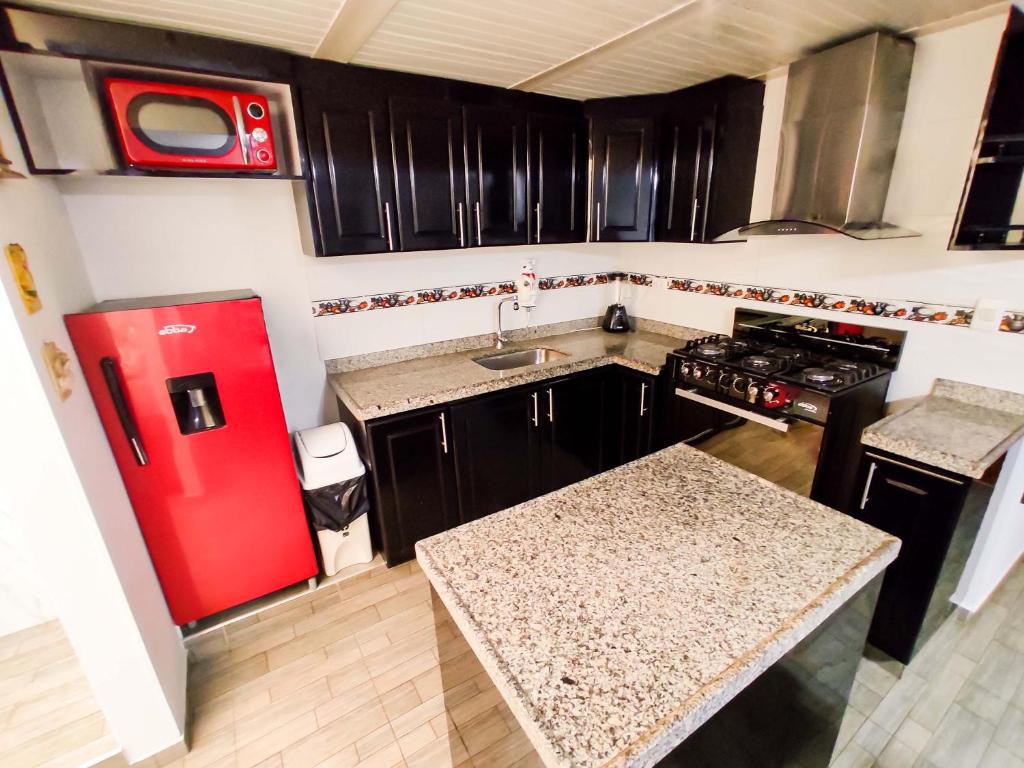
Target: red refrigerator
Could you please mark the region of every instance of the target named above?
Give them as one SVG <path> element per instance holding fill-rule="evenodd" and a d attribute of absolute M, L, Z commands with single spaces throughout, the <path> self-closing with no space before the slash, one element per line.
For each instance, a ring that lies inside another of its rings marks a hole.
<path fill-rule="evenodd" d="M 85 377 L 114 454 L 174 621 L 181 625 L 311 577 L 317 567 L 299 489 L 259 297 L 246 290 L 102 302 L 88 312 L 64 317 Z"/>

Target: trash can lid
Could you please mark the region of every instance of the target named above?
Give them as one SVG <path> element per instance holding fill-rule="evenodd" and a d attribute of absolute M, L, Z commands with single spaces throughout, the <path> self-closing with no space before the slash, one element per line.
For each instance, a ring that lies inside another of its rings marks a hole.
<path fill-rule="evenodd" d="M 352 443 L 352 437 L 348 427 L 343 423 L 336 423 L 300 431 L 296 435 L 308 456 L 315 458 L 328 458 L 344 452 Z"/>

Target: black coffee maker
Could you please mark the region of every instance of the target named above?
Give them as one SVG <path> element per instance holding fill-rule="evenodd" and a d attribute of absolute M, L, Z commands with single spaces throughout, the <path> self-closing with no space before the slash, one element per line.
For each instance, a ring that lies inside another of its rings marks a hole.
<path fill-rule="evenodd" d="M 631 324 L 625 308 L 621 301 L 621 291 L 622 281 L 627 276 L 623 273 L 611 273 L 608 278 L 615 282 L 616 286 L 615 302 L 608 307 L 601 327 L 607 332 L 614 333 L 627 332 L 631 330 Z"/>

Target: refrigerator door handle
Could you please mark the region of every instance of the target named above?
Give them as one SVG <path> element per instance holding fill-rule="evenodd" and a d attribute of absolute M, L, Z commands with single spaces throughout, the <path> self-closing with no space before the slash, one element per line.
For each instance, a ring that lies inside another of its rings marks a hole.
<path fill-rule="evenodd" d="M 118 375 L 115 358 L 107 356 L 101 359 L 100 364 L 104 378 L 119 420 L 126 437 L 133 451 L 136 462 L 140 467 L 149 465 L 148 458 L 136 425 L 129 409 Z"/>

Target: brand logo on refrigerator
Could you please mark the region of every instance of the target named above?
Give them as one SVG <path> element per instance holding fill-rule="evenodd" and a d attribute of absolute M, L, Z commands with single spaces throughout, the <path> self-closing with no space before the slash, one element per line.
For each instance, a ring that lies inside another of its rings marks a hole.
<path fill-rule="evenodd" d="M 166 325 L 158 331 L 158 335 L 163 336 L 182 334 L 190 334 L 194 332 L 196 328 L 194 325 L 184 324 L 173 324 L 171 325 Z"/>

